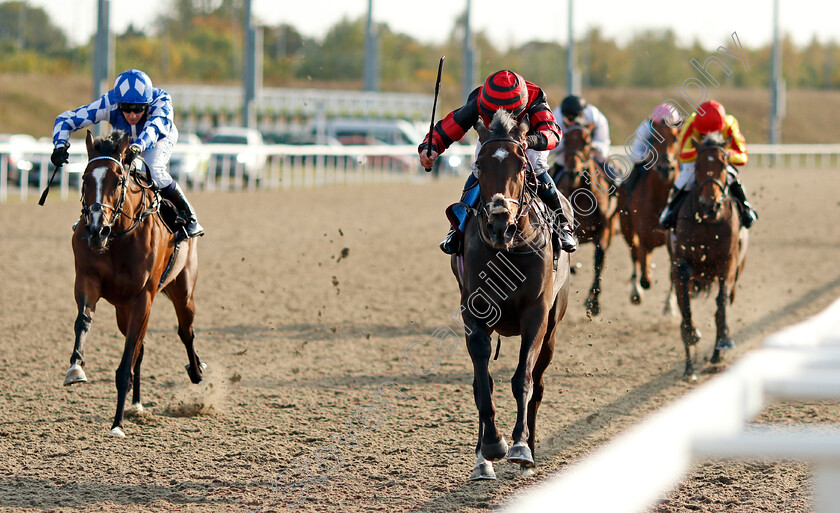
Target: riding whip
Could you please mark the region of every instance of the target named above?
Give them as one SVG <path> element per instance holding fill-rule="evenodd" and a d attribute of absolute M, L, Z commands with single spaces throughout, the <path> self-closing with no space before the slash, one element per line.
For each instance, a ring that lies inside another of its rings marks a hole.
<path fill-rule="evenodd" d="M 39 200 L 38 205 L 43 206 L 50 189 L 52 183 L 56 174 L 62 166 L 56 166 L 51 176 L 46 188 L 43 192 Z"/>
<path fill-rule="evenodd" d="M 436 105 L 438 98 L 440 89 L 442 69 L 445 57 L 443 55 L 440 59 L 437 74 L 434 99 L 431 119 L 429 132 L 427 140 L 427 157 L 431 157 L 431 150 L 433 138 L 432 134 L 433 132 L 435 116 Z M 430 172 L 432 168 L 425 168 L 425 172 Z"/>

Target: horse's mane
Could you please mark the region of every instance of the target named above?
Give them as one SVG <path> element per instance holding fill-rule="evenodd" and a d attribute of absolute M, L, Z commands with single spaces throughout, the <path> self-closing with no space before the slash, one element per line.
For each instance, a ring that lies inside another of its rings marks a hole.
<path fill-rule="evenodd" d="M 712 132 L 706 135 L 703 139 L 698 148 L 698 150 L 710 147 L 715 147 L 724 146 L 726 141 L 724 137 L 722 132 L 718 131 L 716 132 Z"/>
<path fill-rule="evenodd" d="M 106 156 L 118 156 L 120 144 L 127 134 L 121 130 L 113 130 L 109 135 L 101 137 L 96 137 L 93 142 L 93 145 L 99 154 Z"/>
<path fill-rule="evenodd" d="M 488 128 L 490 133 L 495 136 L 504 137 L 508 136 L 516 126 L 516 120 L 511 114 L 511 113 L 503 109 L 498 109 L 495 113 Z"/>

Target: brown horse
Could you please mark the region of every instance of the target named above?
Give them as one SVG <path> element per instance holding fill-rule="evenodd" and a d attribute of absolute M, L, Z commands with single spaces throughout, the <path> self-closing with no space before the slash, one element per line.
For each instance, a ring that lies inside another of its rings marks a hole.
<path fill-rule="evenodd" d="M 591 156 L 591 126 L 574 125 L 565 128 L 563 133 L 565 164 L 565 168 L 554 177 L 555 183 L 562 194 L 570 200 L 576 214 L 575 233 L 581 243 L 591 242 L 595 243 L 594 260 L 594 279 L 585 305 L 589 316 L 597 316 L 600 312 L 601 274 L 604 266 L 605 256 L 617 227 L 616 204 L 615 198 L 612 194 L 614 187 L 607 179 L 606 175 Z"/>
<path fill-rule="evenodd" d="M 730 337 L 726 319 L 727 307 L 734 300 L 737 280 L 744 268 L 748 243 L 748 231 L 741 227 L 739 209 L 730 195 L 727 179 L 728 154 L 725 141 L 720 133 L 711 133 L 700 143 L 694 143 L 697 149 L 696 170 L 696 185 L 691 194 L 679 209 L 676 226 L 670 244 L 672 281 L 674 285 L 680 310 L 682 314 L 681 334 L 686 354 L 686 363 L 684 378 L 689 381 L 695 381 L 696 345 L 700 338 L 700 334 L 693 325 L 690 300 L 697 292 L 709 290 L 714 282 L 718 283 L 716 323 L 717 330 L 715 347 L 710 362 L 715 365 L 721 361 L 720 351 L 734 347 L 734 342 Z"/>
<path fill-rule="evenodd" d="M 196 239 L 177 240 L 161 218 L 159 198 L 149 185 L 135 171 L 127 171 L 123 162 L 129 143 L 128 135 L 121 131 L 114 131 L 106 138 L 94 139 L 88 131 L 86 142 L 89 162 L 82 176 L 82 218 L 75 229 L 72 240 L 75 259 L 75 298 L 79 310 L 75 325 L 75 343 L 64 385 L 88 381 L 84 372 L 84 344 L 98 300 L 103 298 L 115 306 L 118 327 L 125 337 L 123 356 L 116 372 L 117 409 L 110 435 L 124 437 L 122 422 L 127 392 L 133 381 L 133 406 L 142 411 L 140 399 L 140 367 L 143 356 L 143 343 L 152 303 L 160 290 L 173 302 L 178 320 L 178 333 L 186 348 L 188 357 L 187 372 L 193 384 L 200 382 L 206 364 L 201 363 L 193 348 L 195 307 L 193 293 L 197 277 L 198 260 Z"/>
<path fill-rule="evenodd" d="M 633 184 L 632 188 L 621 187 L 619 192 L 620 220 L 622 233 L 629 247 L 633 266 L 630 297 L 631 304 L 640 304 L 642 300 L 642 289 L 649 289 L 651 285 L 650 274 L 651 254 L 654 249 L 666 243 L 666 231 L 659 225 L 659 217 L 667 202 L 669 191 L 679 173 L 676 160 L 678 141 L 678 130 L 662 121 L 651 122 L 651 135 L 645 160 L 634 168 L 633 175 L 624 184 Z M 673 316 L 675 299 L 672 284 L 665 306 L 665 313 Z"/>
<path fill-rule="evenodd" d="M 488 130 L 480 122 L 476 128 L 482 145 L 476 158 L 481 196 L 480 206 L 465 226 L 463 257 L 453 255 L 451 265 L 460 287 L 462 316 L 465 328 L 467 348 L 474 366 L 474 396 L 479 415 L 478 442 L 476 448 L 476 463 L 470 479 L 495 479 L 492 461 L 507 457 L 508 462 L 519 463 L 522 475 L 533 474 L 536 414 L 544 391 L 543 375 L 552 358 L 555 332 L 568 304 L 570 259 L 568 253 L 561 253 L 555 270 L 550 232 L 551 220 L 542 203 L 537 201 L 535 183 L 523 142 L 528 129 L 527 123 L 518 126 L 508 112 L 498 110 Z M 493 380 L 489 371 L 489 361 L 492 354 L 491 337 L 494 332 L 506 336 L 521 336 L 518 365 L 510 383 L 518 406 L 511 450 L 495 424 L 495 409 L 492 398 Z M 571 212 L 566 201 L 566 211 Z"/>

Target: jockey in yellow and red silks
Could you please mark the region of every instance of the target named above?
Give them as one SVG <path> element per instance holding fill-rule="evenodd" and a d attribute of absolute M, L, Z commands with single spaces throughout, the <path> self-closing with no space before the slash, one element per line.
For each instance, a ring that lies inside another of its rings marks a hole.
<path fill-rule="evenodd" d="M 742 183 L 738 179 L 738 170 L 733 166 L 744 166 L 748 160 L 745 139 L 739 128 L 738 121 L 734 116 L 726 114 L 724 107 L 718 102 L 711 100 L 700 105 L 697 111 L 684 120 L 679 139 L 679 151 L 680 173 L 669 195 L 669 201 L 660 218 L 660 223 L 667 229 L 675 228 L 676 214 L 682 201 L 695 184 L 695 164 L 697 153 L 693 141 L 702 139 L 705 135 L 720 131 L 727 142 L 726 147 L 729 154 L 728 176 L 727 180 L 732 194 L 742 204 L 742 224 L 748 229 L 757 219 L 757 214 L 746 198 Z"/>

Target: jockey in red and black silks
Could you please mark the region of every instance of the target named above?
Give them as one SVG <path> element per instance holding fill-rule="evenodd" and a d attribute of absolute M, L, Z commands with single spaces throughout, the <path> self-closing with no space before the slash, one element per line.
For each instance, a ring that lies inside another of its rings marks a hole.
<path fill-rule="evenodd" d="M 429 143 L 428 134 L 418 149 L 422 165 L 429 169 L 437 157 L 455 142 L 460 140 L 480 119 L 487 128 L 495 112 L 500 109 L 508 111 L 520 122 L 527 118 L 530 128 L 526 136 L 526 152 L 538 180 L 543 185 L 538 188 L 540 197 L 556 215 L 562 249 L 571 252 L 576 249 L 576 241 L 562 209 L 560 195 L 548 171 L 548 151 L 556 147 L 561 139 L 561 132 L 542 89 L 511 70 L 501 70 L 490 75 L 482 86 L 475 89 L 469 96 L 465 105 L 451 112 L 435 125 L 432 131 L 431 156 L 426 156 Z M 462 231 L 466 223 L 467 211 L 461 204 L 473 207 L 478 200 L 477 171 L 473 163 L 473 169 L 465 184 L 462 200 L 454 209 L 459 221 L 458 226 L 454 225 L 440 246 L 445 253 L 452 254 L 461 252 Z M 481 146 L 480 141 L 476 148 L 476 156 Z"/>

